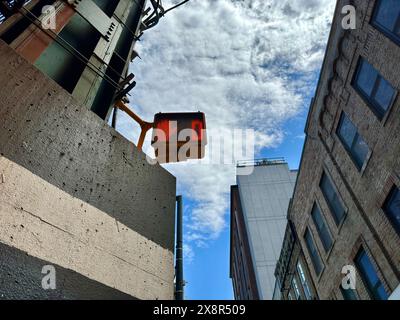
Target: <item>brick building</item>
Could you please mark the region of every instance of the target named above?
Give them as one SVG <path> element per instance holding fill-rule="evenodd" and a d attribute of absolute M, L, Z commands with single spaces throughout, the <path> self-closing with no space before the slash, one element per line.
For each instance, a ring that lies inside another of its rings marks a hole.
<path fill-rule="evenodd" d="M 288 213 L 289 224 L 293 226 L 295 237 L 286 236 L 276 272 L 278 287 L 283 299 L 297 298 L 302 299 L 391 299 L 400 281 L 400 106 L 399 96 L 400 82 L 400 2 L 388 0 L 368 0 L 346 1 L 338 0 L 330 36 L 315 97 L 312 101 L 305 129 L 306 139 L 294 193 Z M 342 26 L 342 7 L 350 4 L 356 8 L 356 29 L 345 30 Z M 344 277 L 341 270 L 345 266 L 354 266 L 356 273 L 355 290 L 343 288 L 341 284 Z M 297 261 L 304 262 L 304 272 L 308 284 L 314 294 L 309 296 L 301 282 L 302 277 L 297 267 Z M 292 246 L 296 250 L 287 250 Z"/>
<path fill-rule="evenodd" d="M 276 280 L 273 297 L 273 300 L 280 300 L 282 299 L 293 300 L 299 299 L 314 300 L 319 298 L 312 280 L 309 268 L 305 259 L 304 253 L 299 243 L 297 234 L 293 224 L 289 221 L 286 227 L 282 248 L 276 267 L 275 274 Z"/>

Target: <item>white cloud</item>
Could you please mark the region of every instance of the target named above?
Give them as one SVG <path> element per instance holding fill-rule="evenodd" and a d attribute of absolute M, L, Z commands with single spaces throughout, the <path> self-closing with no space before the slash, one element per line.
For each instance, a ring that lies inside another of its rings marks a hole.
<path fill-rule="evenodd" d="M 145 33 L 137 48 L 144 61 L 136 60 L 131 69 L 136 75 L 137 86 L 132 93 L 132 107 L 150 121 L 153 115 L 160 111 L 202 111 L 206 113 L 208 128 L 227 130 L 231 128 L 256 129 L 256 145 L 258 149 L 279 144 L 285 136 L 282 127 L 283 122 L 296 116 L 309 103 L 304 99 L 314 89 L 315 76 L 322 62 L 335 0 L 191 0 L 189 3 L 172 12 L 160 21 L 159 25 Z M 178 179 L 179 189 L 186 199 L 194 200 L 196 205 L 190 209 L 186 225 L 189 239 L 201 246 L 209 239 L 215 239 L 227 225 L 226 213 L 229 207 L 229 186 L 235 183 L 235 165 L 202 165 L 187 163 L 166 166 Z M 132 132 L 132 125 L 123 115 L 118 128 L 130 138 L 137 137 L 137 130 Z M 165 1 L 165 7 L 178 1 Z"/>
<path fill-rule="evenodd" d="M 190 264 L 191 263 L 193 262 L 194 258 L 194 253 L 192 247 L 186 243 L 184 243 L 183 246 L 183 257 L 185 262 Z"/>

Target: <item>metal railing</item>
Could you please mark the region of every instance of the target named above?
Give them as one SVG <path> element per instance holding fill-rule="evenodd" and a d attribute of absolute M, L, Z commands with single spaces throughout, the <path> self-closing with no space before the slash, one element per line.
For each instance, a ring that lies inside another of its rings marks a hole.
<path fill-rule="evenodd" d="M 274 165 L 281 164 L 285 164 L 287 163 L 284 157 L 278 157 L 276 158 L 267 158 L 250 160 L 246 160 L 238 161 L 237 163 L 237 167 L 260 166 Z"/>

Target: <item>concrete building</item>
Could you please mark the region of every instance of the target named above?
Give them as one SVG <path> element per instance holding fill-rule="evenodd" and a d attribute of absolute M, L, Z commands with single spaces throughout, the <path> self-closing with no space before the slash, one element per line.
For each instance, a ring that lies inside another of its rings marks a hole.
<path fill-rule="evenodd" d="M 315 297 L 321 299 L 383 299 L 398 297 L 400 274 L 400 156 L 400 104 L 399 100 L 400 80 L 400 2 L 387 0 L 363 0 L 351 1 L 339 0 L 337 4 L 327 49 L 316 93 L 311 105 L 305 130 L 306 139 L 295 189 L 288 216 L 289 221 L 296 233 L 295 243 L 299 249 L 288 255 L 282 251 L 276 274 L 279 281 L 282 298 L 287 299 L 296 296 L 296 288 L 290 284 L 301 277 L 296 269 L 297 261 L 307 264 L 306 277 L 310 287 L 315 289 Z M 343 30 L 341 9 L 348 4 L 355 6 L 357 20 L 356 29 Z M 299 299 L 307 299 L 304 288 L 299 287 Z M 355 282 L 342 282 L 348 272 L 350 277 L 355 276 Z M 283 247 L 288 247 L 291 241 L 288 236 Z M 354 284 L 350 288 L 346 284 Z"/>
<path fill-rule="evenodd" d="M 271 300 L 273 294 L 275 281 L 274 272 L 281 248 L 285 230 L 288 205 L 293 191 L 297 172 L 289 170 L 288 164 L 282 159 L 265 159 L 248 162 L 238 163 L 238 168 L 255 166 L 253 172 L 249 175 L 237 175 L 237 185 L 231 187 L 231 248 L 230 275 L 233 282 L 235 298 L 243 300 Z"/>
<path fill-rule="evenodd" d="M 129 63 L 135 56 L 133 49 L 135 42 L 145 28 L 145 0 L 123 0 L 119 1 L 85 0 L 73 2 L 32 0 L 18 11 L 8 12 L 8 18 L 0 26 L 0 282 L 0 299 L 174 299 L 174 239 L 176 178 L 158 165 L 149 165 L 144 154 L 107 124 L 115 99 L 133 87 L 132 76 L 127 73 Z M 46 265 L 55 266 L 56 288 L 45 290 L 42 285 Z M 47 29 L 42 26 L 51 13 L 43 7 L 50 4 L 54 6 L 57 20 L 56 29 Z"/>

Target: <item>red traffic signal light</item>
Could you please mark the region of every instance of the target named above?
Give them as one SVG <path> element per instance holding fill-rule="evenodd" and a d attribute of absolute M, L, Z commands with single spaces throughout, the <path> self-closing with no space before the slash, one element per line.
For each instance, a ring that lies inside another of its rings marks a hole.
<path fill-rule="evenodd" d="M 141 134 L 137 146 L 141 151 L 147 131 L 153 128 L 153 131 L 151 144 L 155 151 L 156 158 L 159 163 L 181 162 L 191 159 L 202 159 L 205 155 L 205 147 L 207 143 L 205 114 L 201 112 L 169 113 L 159 113 L 155 115 L 153 123 L 145 122 L 121 101 L 117 101 L 116 107 L 124 111 L 141 126 Z"/>
<path fill-rule="evenodd" d="M 159 163 L 178 162 L 185 161 L 189 159 L 199 159 L 204 158 L 205 152 L 205 147 L 207 143 L 205 114 L 201 112 L 188 112 L 184 113 L 159 113 L 155 115 L 152 140 L 152 145 L 155 150 L 156 157 Z"/>

